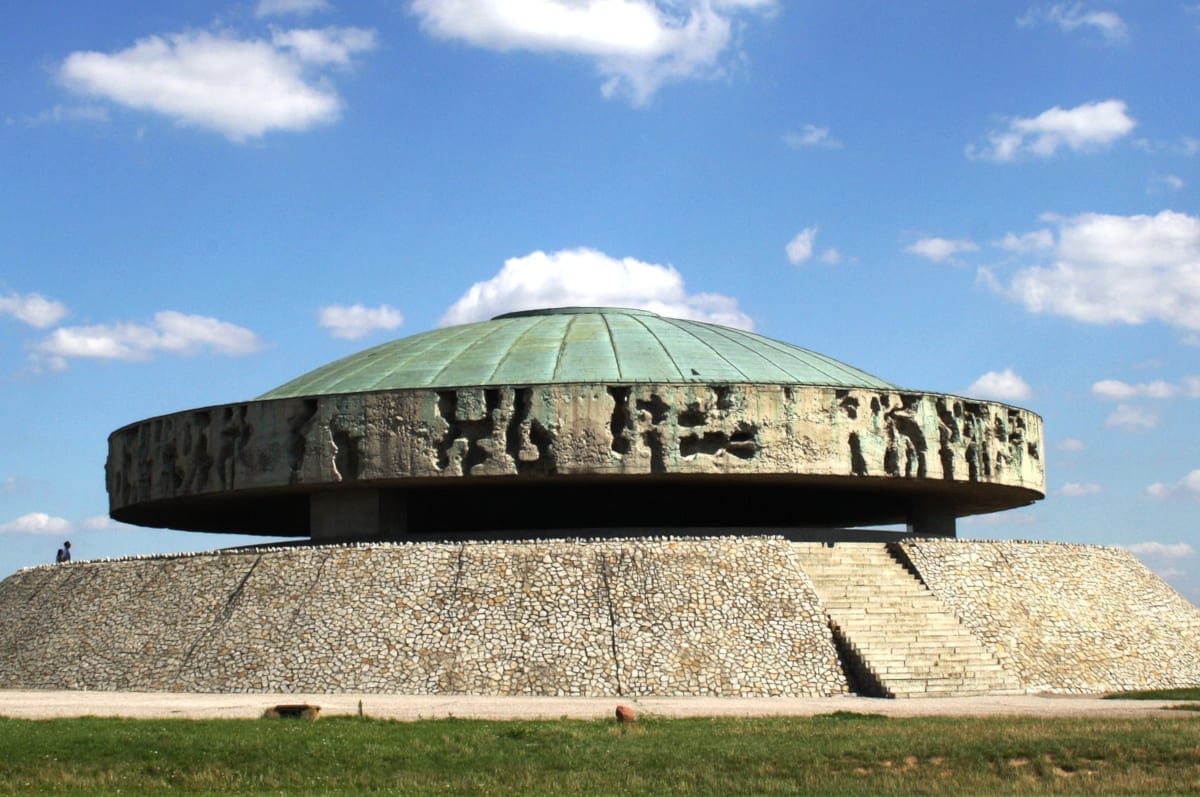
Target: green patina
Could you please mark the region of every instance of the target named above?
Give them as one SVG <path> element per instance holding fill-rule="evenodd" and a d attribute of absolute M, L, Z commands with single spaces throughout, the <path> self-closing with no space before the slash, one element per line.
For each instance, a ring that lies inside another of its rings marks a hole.
<path fill-rule="evenodd" d="M 567 307 L 505 314 L 491 320 L 430 331 L 383 344 L 318 368 L 259 397 L 271 399 L 404 389 L 579 383 L 629 384 L 648 383 L 754 383 L 895 389 L 895 385 L 823 355 L 760 335 L 718 325 L 664 317 L 643 310 Z"/>

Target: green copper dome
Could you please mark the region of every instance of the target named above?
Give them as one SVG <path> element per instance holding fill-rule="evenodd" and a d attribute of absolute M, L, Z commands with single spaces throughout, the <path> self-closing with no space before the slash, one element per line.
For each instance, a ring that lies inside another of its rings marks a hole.
<path fill-rule="evenodd" d="M 531 385 L 557 383 L 599 383 L 610 384 L 715 382 L 791 384 L 890 389 L 896 386 L 823 355 L 748 332 L 712 324 L 664 317 L 643 310 L 568 307 L 508 313 L 487 321 L 434 330 L 386 343 L 325 365 L 258 397 L 268 399 L 405 389 L 439 389 L 470 386 Z"/>

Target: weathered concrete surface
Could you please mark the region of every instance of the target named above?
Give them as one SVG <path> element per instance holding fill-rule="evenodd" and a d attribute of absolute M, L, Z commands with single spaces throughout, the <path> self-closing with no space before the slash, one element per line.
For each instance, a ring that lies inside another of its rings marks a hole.
<path fill-rule="evenodd" d="M 1037 414 L 1010 406 L 929 393 L 781 385 L 559 384 L 544 386 L 379 392 L 251 402 L 177 413 L 128 426 L 110 436 L 107 478 L 112 516 L 125 522 L 189 529 L 307 535 L 313 518 L 345 512 L 349 535 L 407 531 L 408 504 L 404 488 L 472 484 L 581 484 L 627 477 L 674 480 L 675 486 L 693 478 L 706 489 L 732 484 L 814 485 L 828 501 L 829 487 L 852 490 L 842 504 L 816 519 L 837 523 L 902 522 L 931 508 L 952 517 L 1022 505 L 1044 496 L 1042 425 Z M 346 488 L 393 489 L 392 497 L 362 494 L 362 503 L 308 504 L 312 493 Z M 362 529 L 364 508 L 392 519 Z M 807 520 L 801 500 L 792 511 L 800 526 Z M 564 527 L 587 526 L 586 518 L 563 518 Z"/>

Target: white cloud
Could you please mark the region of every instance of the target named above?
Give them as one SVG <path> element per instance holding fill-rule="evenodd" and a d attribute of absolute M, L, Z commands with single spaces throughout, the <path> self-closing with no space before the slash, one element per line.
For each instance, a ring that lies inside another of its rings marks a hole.
<path fill-rule="evenodd" d="M 1163 175 L 1154 175 L 1149 178 L 1147 185 L 1147 191 L 1151 193 L 1159 193 L 1176 192 L 1182 190 L 1186 184 L 1182 178 L 1173 174 L 1167 174 Z"/>
<path fill-rule="evenodd" d="M 331 6 L 327 0 L 259 0 L 255 12 L 258 17 L 281 15 L 290 15 L 305 16 L 317 12 L 329 11 Z"/>
<path fill-rule="evenodd" d="M 53 516 L 40 512 L 32 512 L 21 516 L 9 522 L 0 524 L 0 533 L 7 534 L 60 535 L 68 533 L 73 529 L 70 522 L 60 517 Z"/>
<path fill-rule="evenodd" d="M 1023 27 L 1043 23 L 1048 23 L 1067 33 L 1089 29 L 1100 34 L 1109 43 L 1124 43 L 1128 37 L 1128 27 L 1122 18 L 1113 11 L 1091 9 L 1084 2 L 1062 2 L 1043 9 L 1032 9 L 1016 21 Z"/>
<path fill-rule="evenodd" d="M 477 47 L 503 52 L 516 50 L 577 55 L 591 59 L 604 80 L 602 90 L 605 96 L 625 95 L 636 104 L 645 104 L 665 82 L 722 74 L 722 58 L 733 45 L 737 16 L 747 11 L 772 11 L 777 0 L 522 0 L 414 0 L 411 6 L 425 32 L 437 38 L 462 41 Z"/>
<path fill-rule="evenodd" d="M 231 33 L 189 32 L 147 37 L 116 53 L 74 52 L 63 61 L 58 75 L 69 88 L 136 109 L 162 114 L 180 123 L 218 131 L 233 141 L 259 137 L 272 130 L 298 131 L 339 118 L 341 102 L 323 74 L 310 74 L 312 65 L 345 64 L 351 55 L 374 47 L 374 32 L 352 28 L 276 32 L 272 41 L 242 39 Z"/>
<path fill-rule="evenodd" d="M 1139 391 L 1136 386 L 1132 385 L 1116 380 L 1103 380 L 1093 384 L 1091 388 L 1092 395 L 1115 400 L 1126 400 L 1140 395 Z"/>
<path fill-rule="evenodd" d="M 972 383 L 965 391 L 967 395 L 1004 401 L 1011 400 L 1026 400 L 1032 398 L 1033 394 L 1032 388 L 1018 375 L 1009 368 L 1001 372 L 993 371 L 987 372 Z"/>
<path fill-rule="evenodd" d="M 1103 489 L 1100 485 L 1093 483 L 1079 483 L 1067 482 L 1060 489 L 1056 491 L 1056 494 L 1066 497 L 1079 497 L 1101 493 Z"/>
<path fill-rule="evenodd" d="M 46 298 L 37 293 L 27 294 L 10 293 L 6 295 L 0 295 L 0 316 L 11 316 L 35 328 L 44 328 L 53 326 L 69 314 L 67 307 L 60 302 Z"/>
<path fill-rule="evenodd" d="M 1026 253 L 1037 252 L 1053 248 L 1055 239 L 1052 231 L 1048 229 L 1042 229 L 1019 235 L 1010 232 L 1001 240 L 996 242 L 996 246 L 1007 251 L 1019 253 Z"/>
<path fill-rule="evenodd" d="M 1134 146 L 1152 155 L 1170 155 L 1190 157 L 1200 154 L 1200 139 L 1193 136 L 1182 136 L 1178 139 L 1173 141 L 1154 140 L 1143 138 L 1136 139 L 1132 142 Z"/>
<path fill-rule="evenodd" d="M 1105 427 L 1118 427 L 1132 429 L 1142 428 L 1146 429 L 1155 427 L 1159 421 L 1156 414 L 1142 410 L 1131 405 L 1121 404 L 1105 419 Z"/>
<path fill-rule="evenodd" d="M 784 134 L 783 138 L 786 145 L 794 149 L 813 148 L 839 148 L 843 146 L 842 142 L 831 136 L 829 128 L 821 127 L 811 124 L 806 124 L 798 131 L 790 131 Z"/>
<path fill-rule="evenodd" d="M 1049 219 L 1058 223 L 1058 245 L 1046 253 L 1052 263 L 1025 267 L 1016 273 L 1007 288 L 996 282 L 993 286 L 1023 304 L 1031 312 L 1048 312 L 1091 323 L 1114 323 L 1135 324 L 1156 321 L 1193 331 L 1200 330 L 1200 218 L 1173 211 L 1163 211 L 1155 215 L 1120 216 L 1091 213 L 1070 217 Z"/>
<path fill-rule="evenodd" d="M 381 305 L 376 308 L 369 308 L 359 304 L 349 306 L 327 306 L 319 309 L 318 322 L 321 327 L 329 329 L 334 337 L 346 339 L 357 339 L 377 330 L 394 330 L 403 323 L 402 313 L 387 305 Z"/>
<path fill-rule="evenodd" d="M 790 263 L 794 265 L 800 265 L 808 261 L 816 254 L 815 239 L 820 227 L 813 226 L 801 230 L 785 247 L 785 252 Z M 835 265 L 843 261 L 843 256 L 836 248 L 827 247 L 820 254 L 818 258 L 822 263 L 829 265 Z"/>
<path fill-rule="evenodd" d="M 3 479 L 0 483 L 0 494 L 13 494 L 19 491 L 22 487 L 22 480 L 11 476 Z"/>
<path fill-rule="evenodd" d="M 1122 547 L 1138 556 L 1143 556 L 1161 559 L 1179 559 L 1193 557 L 1197 552 L 1189 543 L 1163 543 L 1155 541 L 1148 542 L 1136 543 Z"/>
<path fill-rule="evenodd" d="M 444 326 L 487 319 L 502 313 L 526 309 L 566 306 L 613 306 L 643 309 L 664 315 L 708 322 L 745 329 L 753 329 L 753 321 L 738 308 L 736 298 L 712 293 L 693 294 L 687 292 L 682 275 L 673 266 L 648 263 L 632 258 L 616 259 L 594 249 L 580 248 L 547 253 L 540 251 L 507 260 L 498 274 L 489 280 L 476 283 L 445 312 L 439 323 Z"/>
<path fill-rule="evenodd" d="M 962 239 L 950 239 L 938 237 L 922 238 L 905 248 L 905 252 L 918 255 L 937 262 L 942 262 L 952 258 L 960 253 L 977 251 L 979 247 L 973 241 Z"/>
<path fill-rule="evenodd" d="M 70 122 L 84 122 L 103 123 L 109 121 L 109 114 L 108 109 L 101 106 L 91 105 L 68 105 L 56 104 L 51 108 L 36 115 L 25 118 L 24 123 L 30 127 L 39 127 L 43 125 Z"/>
<path fill-rule="evenodd" d="M 123 526 L 104 515 L 90 517 L 78 522 L 72 522 L 64 518 L 41 512 L 30 512 L 6 523 L 0 523 L 0 534 L 23 534 L 65 537 L 70 534 L 103 530 Z"/>
<path fill-rule="evenodd" d="M 787 244 L 786 249 L 787 259 L 794 265 L 799 265 L 810 259 L 813 253 L 815 238 L 819 228 L 814 226 L 803 229 Z"/>
<path fill-rule="evenodd" d="M 355 28 L 326 28 L 324 29 L 299 29 L 272 32 L 272 43 L 279 49 L 292 51 L 301 61 L 314 64 L 346 66 L 350 65 L 352 55 L 373 49 L 377 44 L 374 30 Z"/>
<path fill-rule="evenodd" d="M 1068 438 L 1060 441 L 1056 447 L 1059 450 L 1069 452 L 1079 452 L 1086 449 L 1086 444 L 1081 440 L 1074 438 Z"/>
<path fill-rule="evenodd" d="M 1064 147 L 1076 152 L 1088 152 L 1108 146 L 1134 129 L 1136 121 L 1128 115 L 1124 101 L 1112 99 L 1104 101 L 1085 103 L 1069 110 L 1056 106 L 1034 117 L 1010 119 L 1005 129 L 989 132 L 985 147 L 967 146 L 967 157 L 1002 162 L 1012 161 L 1021 156 L 1051 157 Z"/>
<path fill-rule="evenodd" d="M 1192 471 L 1179 481 L 1171 484 L 1161 483 L 1155 483 L 1148 486 L 1145 491 L 1148 496 L 1159 499 L 1167 498 L 1180 495 L 1200 499 L 1200 469 Z"/>
<path fill-rule="evenodd" d="M 1192 398 L 1200 398 L 1200 377 L 1188 377 L 1179 385 L 1161 380 L 1157 380 L 1148 383 L 1132 384 L 1117 380 L 1102 380 L 1093 384 L 1090 392 L 1099 397 L 1114 400 L 1126 400 L 1134 398 L 1145 398 L 1166 399 L 1182 396 Z"/>
<path fill-rule="evenodd" d="M 132 361 L 149 359 L 157 352 L 185 355 L 207 352 L 231 356 L 247 355 L 259 350 L 264 346 L 256 334 L 245 328 L 213 318 L 170 311 L 156 313 L 152 325 L 123 322 L 107 325 L 64 327 L 55 330 L 46 338 L 32 345 L 34 359 L 56 370 L 65 368 L 70 358 L 110 359 Z"/>
<path fill-rule="evenodd" d="M 1197 551 L 1188 543 L 1165 543 L 1154 541 L 1149 541 L 1121 546 L 1133 554 L 1161 578 L 1171 579 L 1186 575 L 1188 572 L 1179 567 L 1184 561 L 1195 556 Z"/>

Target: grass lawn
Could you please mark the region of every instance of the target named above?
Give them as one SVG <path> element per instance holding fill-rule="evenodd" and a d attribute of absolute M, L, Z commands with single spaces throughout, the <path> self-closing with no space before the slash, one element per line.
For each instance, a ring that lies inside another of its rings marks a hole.
<path fill-rule="evenodd" d="M 1121 692 L 1107 695 L 1106 699 L 1158 700 L 1187 700 L 1200 701 L 1200 686 L 1190 688 L 1183 688 L 1148 690 Z"/>
<path fill-rule="evenodd" d="M 0 719 L 0 793 L 349 794 L 823 794 L 1131 794 L 1200 792 L 1200 717 L 1181 711 L 1150 719 L 995 719 L 937 718 L 893 719 L 847 713 L 808 718 L 642 720 L 634 725 L 575 720 L 494 722 L 457 720 L 397 722 L 339 716 L 311 722 L 292 720 L 143 721 L 93 718 L 37 721 Z"/>

